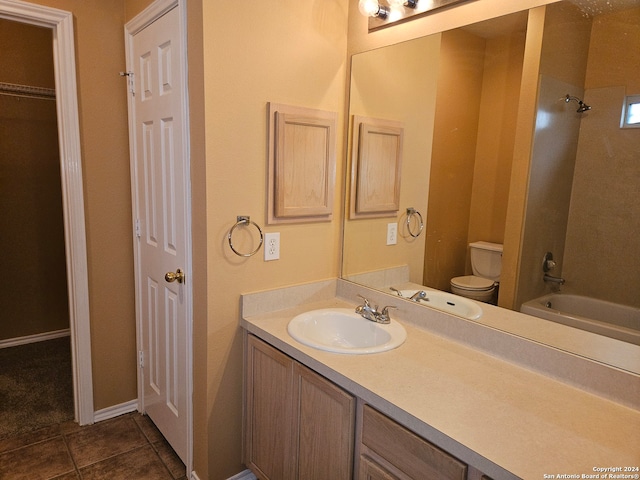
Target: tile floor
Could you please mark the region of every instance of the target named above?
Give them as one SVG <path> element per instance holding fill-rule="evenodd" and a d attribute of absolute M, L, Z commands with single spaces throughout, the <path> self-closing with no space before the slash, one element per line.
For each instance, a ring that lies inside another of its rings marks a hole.
<path fill-rule="evenodd" d="M 18 436 L 0 440 L 0 480 L 179 480 L 186 480 L 186 468 L 148 417 L 134 412 L 88 426 L 81 427 L 72 421 L 50 426 L 37 431 Z"/>

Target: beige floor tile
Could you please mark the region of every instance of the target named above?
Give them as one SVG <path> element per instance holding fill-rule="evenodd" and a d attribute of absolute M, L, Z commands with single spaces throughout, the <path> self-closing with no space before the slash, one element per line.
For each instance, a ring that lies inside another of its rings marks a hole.
<path fill-rule="evenodd" d="M 153 447 L 157 452 L 162 461 L 171 473 L 174 479 L 178 479 L 184 477 L 186 473 L 186 468 L 184 464 L 165 439 L 163 438 L 162 440 L 153 444 Z"/>
<path fill-rule="evenodd" d="M 145 436 L 151 444 L 160 441 L 165 439 L 155 425 L 147 415 L 142 415 L 138 414 L 133 416 L 135 421 Z"/>
<path fill-rule="evenodd" d="M 173 480 L 172 476 L 160 460 L 151 446 L 148 445 L 132 451 L 99 462 L 80 469 L 82 480 Z"/>
<path fill-rule="evenodd" d="M 60 427 L 58 423 L 41 429 L 0 440 L 0 453 L 6 452 L 12 450 L 43 441 L 60 435 Z"/>
<path fill-rule="evenodd" d="M 65 473 L 74 472 L 75 468 L 62 437 L 60 436 L 41 442 L 10 451 L 0 455 L 0 479 L 7 480 L 43 480 L 53 478 Z"/>
<path fill-rule="evenodd" d="M 80 478 L 77 472 L 75 470 L 74 472 L 70 472 L 66 474 L 59 476 L 56 477 L 50 480 L 80 480 Z"/>
<path fill-rule="evenodd" d="M 81 427 L 73 422 L 67 422 L 18 436 L 0 440 L 0 480 L 99 480 L 103 479 L 116 480 L 186 480 L 186 468 L 150 419 L 137 413 L 131 413 L 94 425 Z M 83 477 L 78 471 L 82 467 Z"/>
<path fill-rule="evenodd" d="M 78 431 L 67 436 L 67 441 L 71 455 L 79 468 L 89 465 L 122 453 L 130 451 L 147 443 L 146 439 L 130 416 L 125 416 L 96 424 Z"/>

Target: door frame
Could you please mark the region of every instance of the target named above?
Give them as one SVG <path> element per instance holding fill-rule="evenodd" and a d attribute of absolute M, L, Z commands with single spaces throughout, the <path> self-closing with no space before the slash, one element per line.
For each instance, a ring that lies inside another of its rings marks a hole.
<path fill-rule="evenodd" d="M 191 213 L 190 153 L 187 57 L 186 0 L 156 0 L 125 25 L 125 48 L 127 72 L 133 72 L 133 41 L 135 35 L 174 8 L 178 8 L 180 36 L 182 41 L 182 54 L 181 71 L 183 89 L 181 93 L 183 110 L 182 114 L 185 139 L 182 153 L 186 168 L 185 180 L 186 210 L 185 226 L 188 233 L 185 253 L 187 278 L 184 285 L 185 291 L 187 334 L 187 436 L 187 457 L 186 466 L 188 475 L 192 472 L 193 462 L 193 405 L 192 401 L 193 383 L 193 305 L 192 270 Z M 139 354 L 143 351 L 141 290 L 142 286 L 140 279 L 140 248 L 136 233 L 137 213 L 139 209 L 136 174 L 135 111 L 132 96 L 128 94 L 130 153 L 130 164 L 132 188 L 132 217 L 134 232 L 134 253 L 136 320 L 136 338 L 139 355 L 137 368 L 138 398 L 138 411 L 144 412 L 144 402 L 142 366 Z"/>
<path fill-rule="evenodd" d="M 0 18 L 33 25 L 50 28 L 53 34 L 54 69 L 63 209 L 70 324 L 75 421 L 81 425 L 94 424 L 93 388 L 91 352 L 89 298 L 84 202 L 77 93 L 73 17 L 71 12 L 15 0 L 0 0 Z"/>

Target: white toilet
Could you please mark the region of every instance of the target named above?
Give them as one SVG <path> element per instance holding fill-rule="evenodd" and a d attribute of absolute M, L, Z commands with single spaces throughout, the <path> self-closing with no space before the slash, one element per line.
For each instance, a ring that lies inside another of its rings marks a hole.
<path fill-rule="evenodd" d="M 450 282 L 452 293 L 468 298 L 484 302 L 494 302 L 496 290 L 500 277 L 502 262 L 503 245 L 499 244 L 482 241 L 469 243 L 470 251 L 470 256 L 473 273 L 473 275 L 461 276 L 452 278 Z"/>

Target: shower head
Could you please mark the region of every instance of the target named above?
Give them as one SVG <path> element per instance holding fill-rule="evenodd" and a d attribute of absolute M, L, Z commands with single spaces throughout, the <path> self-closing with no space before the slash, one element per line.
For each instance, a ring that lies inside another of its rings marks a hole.
<path fill-rule="evenodd" d="M 579 113 L 582 113 L 591 109 L 591 106 L 588 105 L 583 103 L 580 103 L 579 107 L 576 111 Z"/>
<path fill-rule="evenodd" d="M 578 113 L 582 113 L 591 110 L 591 106 L 588 105 L 578 98 L 574 96 L 567 94 L 565 98 L 565 103 L 568 103 L 573 100 L 577 102 L 578 104 L 578 109 L 575 111 Z"/>

